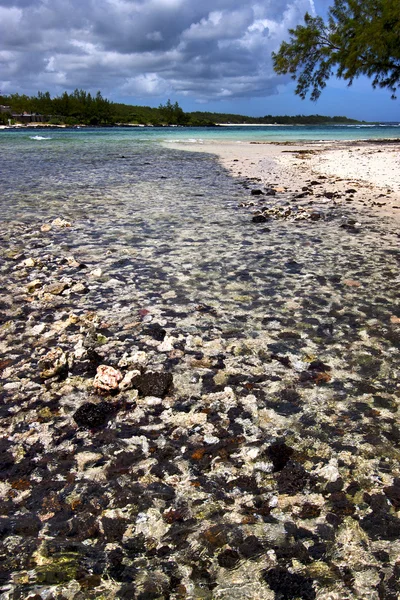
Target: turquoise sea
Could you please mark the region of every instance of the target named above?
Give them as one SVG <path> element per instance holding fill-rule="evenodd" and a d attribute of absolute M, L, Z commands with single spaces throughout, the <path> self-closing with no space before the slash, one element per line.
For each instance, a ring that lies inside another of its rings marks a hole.
<path fill-rule="evenodd" d="M 400 123 L 392 122 L 388 123 L 347 125 L 307 126 L 238 126 L 199 128 L 166 127 L 96 128 L 85 127 L 70 129 L 21 129 L 7 129 L 0 131 L 0 144 L 10 140 L 32 139 L 38 141 L 42 141 L 50 139 L 59 141 L 91 139 L 102 139 L 110 141 L 153 142 L 183 141 L 192 142 L 202 140 L 273 141 L 362 140 L 400 137 Z"/>
<path fill-rule="evenodd" d="M 189 173 L 191 157 L 175 149 L 168 148 L 169 143 L 179 142 L 191 145 L 213 141 L 233 141 L 239 143 L 244 141 L 267 142 L 341 140 L 396 139 L 400 137 L 400 123 L 385 123 L 377 125 L 297 126 L 237 126 L 204 128 L 154 127 L 122 128 L 27 129 L 5 129 L 0 131 L 0 147 L 3 175 L 0 186 L 3 198 L 0 209 L 5 218 L 10 218 L 9 201 L 16 211 L 24 198 L 35 198 L 35 211 L 39 210 L 41 203 L 37 193 L 56 196 L 62 187 L 63 193 L 70 188 L 73 194 L 82 189 L 110 190 L 116 186 L 120 188 L 135 177 L 140 178 L 142 184 L 154 178 L 153 160 L 157 159 L 157 171 L 165 169 L 172 179 L 176 170 L 180 174 L 183 167 L 179 164 L 182 160 Z M 211 157 L 197 156 L 197 161 L 213 161 Z M 45 209 L 49 210 L 53 204 L 45 201 Z M 28 208 L 23 201 L 23 213 Z"/>

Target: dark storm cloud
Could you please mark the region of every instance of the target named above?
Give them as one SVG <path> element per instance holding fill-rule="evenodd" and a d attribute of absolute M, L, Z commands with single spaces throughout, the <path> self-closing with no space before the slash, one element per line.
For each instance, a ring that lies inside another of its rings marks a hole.
<path fill-rule="evenodd" d="M 127 96 L 160 96 L 176 93 L 192 96 L 200 100 L 276 94 L 279 79 L 273 73 L 270 54 L 287 34 L 287 29 L 300 21 L 305 11 L 313 9 L 312 0 L 265 0 L 259 3 L 252 0 L 92 0 L 85 2 L 77 0 L 0 0 L 0 87 L 3 92 L 20 91 L 32 92 L 47 89 L 54 93 L 77 87 L 100 89 L 110 97 Z"/>

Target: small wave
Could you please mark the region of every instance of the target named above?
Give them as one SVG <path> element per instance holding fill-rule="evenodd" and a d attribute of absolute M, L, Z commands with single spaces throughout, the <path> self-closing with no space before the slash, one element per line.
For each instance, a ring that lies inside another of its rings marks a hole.
<path fill-rule="evenodd" d="M 203 144 L 204 140 L 200 138 L 199 139 L 195 138 L 188 138 L 186 139 L 168 139 L 164 140 L 164 142 L 171 143 L 194 143 Z"/>
<path fill-rule="evenodd" d="M 50 140 L 53 138 L 49 137 L 45 137 L 38 135 L 34 136 L 30 136 L 30 139 L 35 140 Z"/>

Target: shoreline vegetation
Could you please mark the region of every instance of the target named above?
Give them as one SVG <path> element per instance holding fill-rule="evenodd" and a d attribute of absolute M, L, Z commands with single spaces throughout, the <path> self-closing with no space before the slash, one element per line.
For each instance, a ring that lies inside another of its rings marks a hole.
<path fill-rule="evenodd" d="M 157 108 L 145 106 L 137 106 L 111 102 L 103 97 L 100 91 L 94 96 L 83 90 L 76 90 L 70 94 L 66 92 L 57 97 L 51 98 L 49 92 L 38 92 L 38 96 L 29 96 L 22 94 L 0 95 L 0 126 L 6 127 L 27 125 L 36 127 L 45 126 L 67 126 L 71 127 L 94 126 L 127 126 L 131 127 L 148 126 L 171 126 L 194 127 L 228 126 L 304 125 L 366 124 L 366 121 L 360 121 L 343 116 L 303 115 L 290 116 L 286 115 L 266 115 L 262 117 L 253 117 L 235 114 L 204 112 L 184 112 L 177 102 L 173 103 L 169 100 Z"/>

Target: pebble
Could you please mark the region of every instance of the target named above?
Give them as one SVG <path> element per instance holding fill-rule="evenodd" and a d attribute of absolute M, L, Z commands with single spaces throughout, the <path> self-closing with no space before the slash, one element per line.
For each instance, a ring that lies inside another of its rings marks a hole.
<path fill-rule="evenodd" d="M 29 282 L 28 283 L 26 287 L 26 288 L 29 294 L 36 290 L 42 287 L 43 286 L 43 282 L 41 280 L 37 279 L 34 280 Z"/>
<path fill-rule="evenodd" d="M 79 282 L 73 285 L 72 284 L 71 291 L 74 293 L 86 293 L 88 290 L 85 285 Z"/>
<path fill-rule="evenodd" d="M 140 376 L 140 371 L 138 370 L 130 370 L 125 373 L 122 380 L 119 384 L 119 389 L 121 390 L 125 390 L 129 389 L 133 387 L 133 379 L 138 376 Z"/>
<path fill-rule="evenodd" d="M 46 327 L 45 323 L 41 323 L 32 327 L 31 332 L 32 335 L 38 335 L 42 334 Z"/>
<path fill-rule="evenodd" d="M 62 228 L 69 228 L 73 225 L 68 221 L 59 217 L 58 217 L 52 221 L 51 225 L 55 227 Z"/>
<path fill-rule="evenodd" d="M 84 428 L 95 428 L 105 426 L 112 412 L 111 406 L 105 402 L 97 404 L 86 402 L 79 407 L 74 414 L 73 417 L 77 425 Z"/>
<path fill-rule="evenodd" d="M 49 294 L 55 295 L 59 295 L 63 293 L 64 290 L 68 287 L 66 283 L 60 282 L 56 282 L 44 286 L 43 288 L 43 292 Z"/>
<path fill-rule="evenodd" d="M 91 270 L 89 274 L 91 278 L 97 279 L 101 277 L 103 273 L 102 269 L 99 266 L 98 268 Z"/>
<path fill-rule="evenodd" d="M 174 338 L 166 336 L 161 344 L 157 346 L 157 350 L 160 352 L 169 352 L 173 350 L 174 346 L 173 347 Z"/>
<path fill-rule="evenodd" d="M 22 384 L 21 382 L 8 382 L 10 383 L 5 383 L 3 386 L 5 390 L 10 391 L 12 391 L 17 390 L 21 388 Z"/>
<path fill-rule="evenodd" d="M 56 347 L 48 352 L 44 356 L 39 359 L 38 364 L 40 371 L 40 378 L 47 379 L 66 372 L 68 368 L 68 358 L 66 353 L 60 347 Z"/>
<path fill-rule="evenodd" d="M 169 391 L 173 383 L 173 377 L 171 373 L 161 372 L 148 372 L 134 377 L 132 381 L 133 387 L 137 389 L 141 396 L 154 396 L 163 398 Z"/>
<path fill-rule="evenodd" d="M 276 220 L 267 239 L 234 236 L 234 225 L 228 220 L 223 268 L 218 257 L 207 256 L 208 269 L 200 270 L 204 241 L 197 246 L 185 229 L 184 262 L 162 250 L 159 258 L 144 236 L 143 253 L 133 260 L 132 244 L 106 243 L 109 252 L 93 254 L 93 223 L 87 232 L 88 245 L 71 244 L 71 235 L 82 236 L 81 223 L 65 238 L 55 225 L 47 236 L 37 235 L 38 224 L 24 230 L 22 255 L 21 230 L 10 225 L 10 250 L 0 267 L 12 293 L 5 297 L 0 328 L 0 367 L 5 384 L 0 451 L 4 480 L 0 485 L 2 554 L 12 595 L 67 598 L 182 597 L 227 599 L 289 597 L 353 598 L 396 594 L 396 561 L 399 554 L 399 472 L 395 450 L 399 440 L 395 382 L 398 339 L 394 284 L 397 280 L 397 240 L 384 227 L 379 235 L 363 223 L 359 238 L 339 234 L 340 216 L 331 212 L 334 200 L 324 199 L 323 217 L 314 223 L 309 215 L 320 206 L 314 189 L 314 207 L 278 206 L 289 199 L 280 193 L 268 198 L 268 218 Z M 100 365 L 119 374 L 106 381 L 106 389 L 92 387 Z M 60 281 L 67 286 L 62 294 L 51 294 L 47 303 L 41 287 Z M 98 269 L 123 283 L 109 286 L 86 274 Z M 173 278 L 183 268 L 199 279 L 195 295 L 190 282 Z M 90 294 L 67 293 L 77 284 L 89 287 Z M 36 261 L 36 267 L 18 266 L 28 255 Z M 25 296 L 30 277 L 39 284 Z M 168 352 L 158 350 L 165 342 L 173 346 Z M 344 280 L 360 282 L 360 286 L 345 285 Z M 173 253 L 181 252 L 174 239 Z M 47 369 L 48 378 L 37 377 Z"/>
<path fill-rule="evenodd" d="M 97 368 L 97 372 L 95 377 L 93 383 L 94 388 L 100 391 L 108 391 L 117 390 L 119 386 L 119 382 L 124 379 L 121 371 L 110 366 L 104 365 L 99 365 Z"/>
<path fill-rule="evenodd" d="M 23 260 L 18 266 L 19 267 L 34 267 L 36 264 L 35 260 L 33 258 L 29 257 L 29 258 Z"/>

